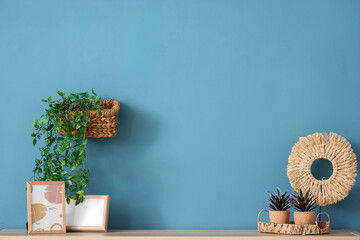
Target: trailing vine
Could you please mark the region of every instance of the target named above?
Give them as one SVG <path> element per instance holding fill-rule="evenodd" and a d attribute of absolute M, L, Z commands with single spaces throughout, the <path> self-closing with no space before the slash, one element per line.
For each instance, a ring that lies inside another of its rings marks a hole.
<path fill-rule="evenodd" d="M 84 201 L 83 196 L 87 190 L 90 179 L 90 172 L 86 160 L 86 150 L 87 140 L 85 137 L 87 124 L 90 120 L 89 110 L 99 109 L 99 114 L 102 115 L 100 104 L 100 99 L 93 89 L 91 95 L 87 92 L 81 93 L 71 93 L 66 96 L 64 91 L 56 91 L 61 98 L 54 101 L 50 95 L 49 99 L 41 100 L 49 105 L 39 120 L 35 119 L 33 125 L 35 131 L 30 131 L 33 141 L 34 147 L 41 139 L 42 141 L 39 147 L 40 157 L 35 159 L 35 165 L 32 178 L 35 181 L 65 181 L 66 200 L 69 205 L 71 199 L 76 200 L 76 205 Z"/>

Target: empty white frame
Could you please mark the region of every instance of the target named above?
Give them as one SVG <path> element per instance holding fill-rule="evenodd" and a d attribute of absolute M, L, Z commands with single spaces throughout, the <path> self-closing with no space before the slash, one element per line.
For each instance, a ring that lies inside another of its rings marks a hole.
<path fill-rule="evenodd" d="M 80 205 L 75 206 L 75 201 L 71 200 L 70 204 L 66 205 L 66 229 L 69 231 L 84 231 L 103 232 L 107 231 L 109 204 L 110 199 L 109 195 L 84 195 L 84 202 L 79 204 Z"/>

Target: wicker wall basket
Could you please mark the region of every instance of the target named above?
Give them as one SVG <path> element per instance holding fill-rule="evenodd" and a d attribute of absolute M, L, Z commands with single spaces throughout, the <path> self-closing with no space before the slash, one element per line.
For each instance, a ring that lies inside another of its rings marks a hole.
<path fill-rule="evenodd" d="M 318 235 L 328 233 L 330 232 L 330 220 L 329 216 L 326 212 L 322 212 L 317 215 L 316 218 L 315 224 L 309 225 L 298 225 L 293 223 L 295 222 L 291 222 L 288 224 L 279 224 L 267 222 L 261 222 L 259 219 L 261 213 L 264 212 L 268 212 L 268 210 L 261 210 L 258 215 L 258 231 L 264 233 L 286 234 L 293 235 Z M 328 218 L 328 222 L 318 221 L 318 217 L 322 214 L 326 214 Z"/>
<path fill-rule="evenodd" d="M 87 125 L 86 130 L 86 137 L 98 138 L 111 137 L 115 137 L 117 132 L 118 122 L 118 114 L 120 107 L 120 103 L 112 98 L 107 100 L 100 100 L 100 106 L 105 109 L 102 113 L 103 113 L 103 117 L 99 115 L 98 110 L 90 110 L 90 121 Z"/>
<path fill-rule="evenodd" d="M 90 116 L 90 120 L 86 127 L 86 138 L 96 138 L 115 137 L 117 132 L 118 122 L 118 114 L 120 107 L 120 103 L 112 98 L 107 100 L 100 100 L 100 104 L 101 108 L 106 109 L 102 111 L 102 115 L 101 117 L 98 110 L 89 110 Z M 63 135 L 63 132 L 60 132 L 60 135 Z"/>

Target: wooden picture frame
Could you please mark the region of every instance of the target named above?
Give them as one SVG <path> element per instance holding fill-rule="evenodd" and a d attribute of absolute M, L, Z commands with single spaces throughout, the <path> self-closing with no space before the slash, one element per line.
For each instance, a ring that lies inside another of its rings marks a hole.
<path fill-rule="evenodd" d="M 106 232 L 107 230 L 110 196 L 108 195 L 84 195 L 84 202 L 79 204 L 80 205 L 75 206 L 75 201 L 71 199 L 70 204 L 66 208 L 66 213 L 67 219 L 66 225 L 67 231 L 92 232 Z"/>
<path fill-rule="evenodd" d="M 61 181 L 28 181 L 27 184 L 27 199 L 28 221 L 28 234 L 39 234 L 66 233 L 66 225 L 65 202 L 65 182 Z"/>

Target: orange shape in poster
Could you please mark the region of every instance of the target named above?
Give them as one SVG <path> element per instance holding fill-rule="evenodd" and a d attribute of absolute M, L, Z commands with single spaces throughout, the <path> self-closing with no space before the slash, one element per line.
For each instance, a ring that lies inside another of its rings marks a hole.
<path fill-rule="evenodd" d="M 52 229 L 57 227 L 56 226 L 60 227 L 60 229 L 53 229 L 56 230 L 63 230 L 63 228 L 61 224 L 57 223 L 53 224 L 50 228 L 50 230 L 54 230 Z"/>
<path fill-rule="evenodd" d="M 31 205 L 32 215 L 32 222 L 34 223 L 42 219 L 46 216 L 47 212 L 47 207 L 45 205 L 38 203 L 36 203 Z"/>

